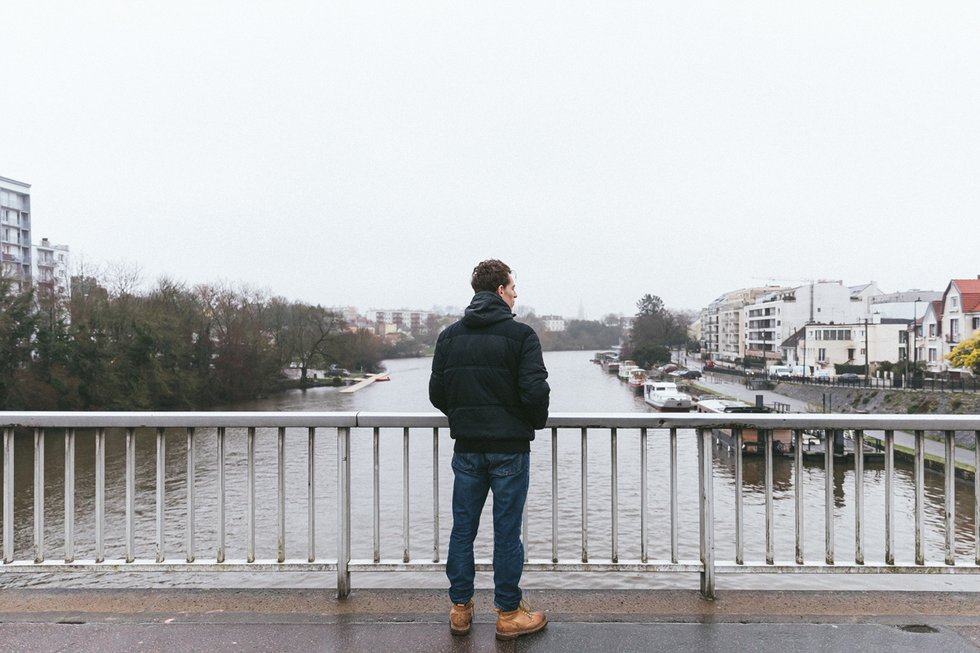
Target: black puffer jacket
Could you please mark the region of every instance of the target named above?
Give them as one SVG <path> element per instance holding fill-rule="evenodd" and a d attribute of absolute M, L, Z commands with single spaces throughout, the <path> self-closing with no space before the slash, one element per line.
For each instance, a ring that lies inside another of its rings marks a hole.
<path fill-rule="evenodd" d="M 496 293 L 484 291 L 475 295 L 463 318 L 443 331 L 437 341 L 429 386 L 430 402 L 448 416 L 452 438 L 456 439 L 455 452 L 516 453 L 527 452 L 535 430 L 544 427 L 547 419 L 550 392 L 539 339 L 531 327 L 515 321 L 508 305 Z"/>

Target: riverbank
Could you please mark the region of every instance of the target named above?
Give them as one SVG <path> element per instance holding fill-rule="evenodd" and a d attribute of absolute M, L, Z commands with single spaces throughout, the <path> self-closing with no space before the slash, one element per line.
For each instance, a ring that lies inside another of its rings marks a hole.
<path fill-rule="evenodd" d="M 980 414 L 980 393 L 968 393 L 938 392 L 922 390 L 879 389 L 854 387 L 826 387 L 784 382 L 776 384 L 774 392 L 805 402 L 813 407 L 813 411 L 821 411 L 825 398 L 832 398 L 832 412 L 853 413 L 904 414 Z"/>
<path fill-rule="evenodd" d="M 764 404 L 771 407 L 774 403 L 785 404 L 790 412 L 896 414 L 980 414 L 980 396 L 972 393 L 945 393 L 917 390 L 896 390 L 857 388 L 834 386 L 817 386 L 793 383 L 778 383 L 773 390 L 758 391 L 746 389 L 738 380 L 720 376 L 725 382 L 720 384 L 710 381 L 710 376 L 692 385 L 699 390 L 751 402 L 756 395 L 762 395 Z M 974 451 L 977 445 L 976 434 L 972 431 L 957 431 L 954 437 L 958 447 Z M 944 433 L 927 431 L 926 435 L 929 439 L 942 441 Z"/>

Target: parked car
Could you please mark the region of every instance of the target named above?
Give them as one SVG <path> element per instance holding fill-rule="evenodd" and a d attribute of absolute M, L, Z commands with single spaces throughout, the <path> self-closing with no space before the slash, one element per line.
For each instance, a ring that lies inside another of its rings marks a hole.
<path fill-rule="evenodd" d="M 858 374 L 854 373 L 843 373 L 836 377 L 837 382 L 842 384 L 849 385 L 855 385 L 861 382 L 861 378 Z"/>
<path fill-rule="evenodd" d="M 679 369 L 678 365 L 671 363 L 663 365 L 658 368 L 662 373 L 670 373 L 675 371 Z"/>
<path fill-rule="evenodd" d="M 702 377 L 701 371 L 697 370 L 683 370 L 679 377 L 687 379 L 698 379 Z"/>
<path fill-rule="evenodd" d="M 705 361 L 704 366 L 706 368 L 711 368 L 715 367 L 715 362 L 712 360 L 709 360 Z"/>

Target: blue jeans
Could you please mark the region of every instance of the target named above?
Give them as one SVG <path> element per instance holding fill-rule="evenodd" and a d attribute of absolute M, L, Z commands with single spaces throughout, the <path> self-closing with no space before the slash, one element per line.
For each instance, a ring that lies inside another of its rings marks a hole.
<path fill-rule="evenodd" d="M 524 549 L 521 540 L 522 521 L 529 480 L 529 453 L 508 454 L 454 453 L 452 464 L 455 478 L 453 493 L 453 526 L 450 538 L 446 569 L 450 585 L 449 596 L 454 603 L 465 603 L 473 596 L 475 575 L 473 546 L 480 524 L 480 518 L 489 490 L 493 492 L 493 520 L 494 534 L 493 561 L 495 594 L 494 599 L 495 606 L 503 611 L 518 609 L 522 596 L 519 584 L 523 569 Z"/>

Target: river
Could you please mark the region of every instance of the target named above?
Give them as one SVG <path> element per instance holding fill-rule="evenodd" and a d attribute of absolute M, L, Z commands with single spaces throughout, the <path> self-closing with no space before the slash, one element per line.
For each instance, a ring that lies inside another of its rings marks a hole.
<path fill-rule="evenodd" d="M 388 361 L 390 380 L 349 395 L 330 387 L 289 391 L 267 399 L 220 407 L 225 410 L 431 412 L 426 388 L 431 358 Z M 544 356 L 550 375 L 553 412 L 653 412 L 617 379 L 589 362 L 592 352 L 549 352 Z M 0 574 L 0 584 L 46 586 L 331 586 L 335 578 L 307 574 Z M 589 560 L 600 560 L 611 556 L 611 455 L 608 431 L 592 430 L 589 439 Z M 572 560 L 581 554 L 580 435 L 577 430 L 559 435 L 559 557 Z M 410 449 L 411 552 L 413 559 L 429 559 L 433 548 L 431 431 L 427 435 L 413 433 Z M 402 558 L 402 429 L 385 429 L 381 437 L 381 488 L 382 558 Z M 619 559 L 639 559 L 639 433 L 623 430 L 618 434 Z M 529 500 L 528 554 L 532 558 L 551 557 L 551 433 L 543 430 L 532 446 L 532 478 Z M 649 439 L 649 558 L 670 559 L 668 443 L 665 432 L 651 431 Z M 200 559 L 214 558 L 217 545 L 214 437 L 202 432 L 195 447 L 195 547 Z M 287 432 L 287 558 L 306 558 L 306 430 Z M 352 557 L 372 557 L 371 432 L 354 431 L 351 454 L 353 482 Z M 244 558 L 246 519 L 244 432 L 228 429 L 226 539 L 229 559 Z M 186 536 L 185 436 L 177 429 L 167 435 L 167 557 L 182 558 Z M 150 431 L 137 436 L 136 556 L 153 559 L 155 549 L 155 439 Z M 257 438 L 257 526 L 257 558 L 275 558 L 276 446 L 274 432 Z M 526 587 L 697 587 L 696 574 L 641 574 L 551 573 L 526 575 Z M 681 559 L 698 559 L 696 447 L 693 431 L 679 433 L 679 553 Z M 336 442 L 325 433 L 317 439 L 317 553 L 331 558 L 336 547 Z M 903 588 L 910 579 L 870 575 L 830 576 L 719 576 L 718 587 L 759 587 L 837 589 Z M 94 549 L 94 449 L 90 438 L 79 437 L 76 458 L 76 559 L 92 558 Z M 59 436 L 46 439 L 46 558 L 63 557 L 63 441 Z M 33 441 L 18 439 L 16 453 L 15 546 L 19 560 L 31 555 L 33 522 Z M 124 455 L 120 434 L 111 434 L 107 451 L 107 559 L 123 557 Z M 745 560 L 765 559 L 764 475 L 760 459 L 744 459 Z M 794 559 L 794 470 L 788 458 L 774 460 L 774 508 L 776 561 Z M 715 449 L 716 541 L 720 559 L 734 556 L 734 468 L 726 451 Z M 824 474 L 820 465 L 807 462 L 803 471 L 806 560 L 823 560 Z M 836 465 L 833 473 L 836 560 L 854 561 L 853 466 Z M 865 463 L 865 554 L 869 561 L 884 558 L 883 464 Z M 910 467 L 896 463 L 896 559 L 900 563 L 912 560 L 914 487 Z M 943 560 L 942 476 L 926 472 L 926 544 L 928 560 Z M 973 558 L 973 484 L 956 483 L 957 558 L 965 563 Z M 428 573 L 356 573 L 352 586 L 444 587 L 443 575 Z M 440 433 L 440 544 L 443 557 L 451 525 L 451 439 Z M 919 577 L 911 580 L 924 589 L 962 589 L 976 585 L 976 577 Z M 477 545 L 477 556 L 489 558 L 492 531 L 488 510 Z M 481 573 L 480 586 L 493 586 L 489 578 Z"/>

